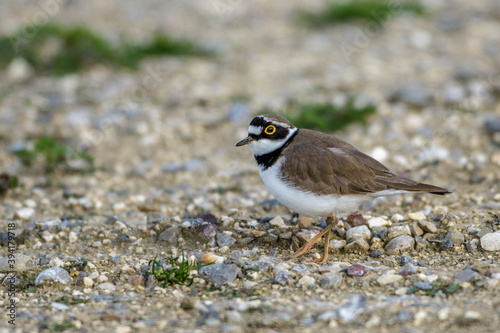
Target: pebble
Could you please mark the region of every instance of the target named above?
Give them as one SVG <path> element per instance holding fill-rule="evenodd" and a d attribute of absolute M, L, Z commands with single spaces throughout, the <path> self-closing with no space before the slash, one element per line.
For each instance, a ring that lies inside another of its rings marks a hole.
<path fill-rule="evenodd" d="M 453 248 L 453 245 L 450 239 L 445 240 L 441 245 L 440 248 L 441 250 L 445 250 Z"/>
<path fill-rule="evenodd" d="M 316 281 L 315 280 L 312 276 L 306 275 L 299 279 L 299 280 L 297 284 L 295 285 L 298 287 L 308 287 L 314 285 Z"/>
<path fill-rule="evenodd" d="M 399 87 L 394 91 L 390 95 L 388 98 L 390 102 L 399 101 L 418 107 L 423 108 L 428 106 L 432 104 L 434 100 L 434 96 L 432 95 L 431 91 L 421 84 L 415 83 L 405 87 Z"/>
<path fill-rule="evenodd" d="M 78 237 L 76 233 L 72 231 L 71 231 L 68 236 L 68 241 L 71 243 L 75 243 L 78 239 Z"/>
<path fill-rule="evenodd" d="M 418 272 L 418 270 L 412 263 L 408 263 L 404 265 L 400 271 L 399 274 L 403 276 L 408 276 L 414 274 Z"/>
<path fill-rule="evenodd" d="M 57 302 L 52 302 L 51 305 L 53 311 L 62 311 L 69 310 L 69 306 L 68 305 Z"/>
<path fill-rule="evenodd" d="M 459 246 L 465 242 L 465 238 L 463 234 L 459 231 L 456 229 L 451 229 L 447 234 L 444 239 L 446 242 L 446 240 L 450 240 L 453 245 L 458 246 Z"/>
<path fill-rule="evenodd" d="M 240 268 L 234 264 L 217 263 L 212 265 L 201 267 L 198 271 L 200 274 L 210 279 L 210 281 L 216 285 L 222 285 L 226 283 L 232 283 L 241 272 Z"/>
<path fill-rule="evenodd" d="M 402 235 L 393 239 L 385 246 L 385 250 L 388 255 L 392 255 L 397 254 L 404 251 L 408 251 L 414 248 L 415 242 L 415 240 L 410 236 L 406 235 Z"/>
<path fill-rule="evenodd" d="M 218 256 L 212 253 L 205 253 L 201 259 L 201 262 L 206 264 L 209 263 L 222 263 L 224 262 L 224 258 L 220 256 Z"/>
<path fill-rule="evenodd" d="M 93 287 L 94 283 L 92 279 L 88 277 L 84 277 L 83 280 L 83 282 L 84 286 L 89 288 Z"/>
<path fill-rule="evenodd" d="M 400 214 L 395 214 L 391 217 L 391 221 L 395 223 L 401 222 L 404 221 L 404 216 Z"/>
<path fill-rule="evenodd" d="M 176 244 L 179 242 L 178 241 L 180 230 L 178 226 L 173 226 L 169 228 L 168 228 L 159 235 L 159 238 L 162 240 L 172 244 Z"/>
<path fill-rule="evenodd" d="M 390 241 L 391 240 L 397 237 L 402 235 L 406 235 L 410 236 L 411 235 L 411 231 L 408 225 L 404 225 L 402 226 L 394 226 L 389 229 L 389 233 L 387 234 L 386 239 Z"/>
<path fill-rule="evenodd" d="M 385 285 L 390 284 L 403 279 L 403 276 L 397 274 L 396 275 L 394 270 L 389 270 L 391 271 L 386 272 L 383 274 L 376 280 L 378 284 L 383 285 L 381 286 Z"/>
<path fill-rule="evenodd" d="M 320 286 L 324 289 L 338 289 L 342 283 L 342 275 L 340 274 L 337 274 L 333 275 L 327 275 L 322 278 L 320 282 Z"/>
<path fill-rule="evenodd" d="M 23 220 L 27 220 L 31 219 L 34 215 L 35 214 L 35 210 L 32 208 L 27 207 L 23 208 L 19 209 L 21 210 L 16 211 L 15 216 Z"/>
<path fill-rule="evenodd" d="M 458 273 L 453 278 L 462 282 L 473 282 L 480 279 L 481 278 L 481 274 L 469 268 L 467 268 Z"/>
<path fill-rule="evenodd" d="M 103 290 L 103 291 L 114 292 L 116 290 L 116 286 L 111 283 L 107 282 L 105 282 L 98 285 L 97 288 Z"/>
<path fill-rule="evenodd" d="M 352 229 L 347 230 L 346 234 L 346 238 L 347 242 L 348 242 L 359 239 L 369 240 L 371 236 L 371 233 L 369 229 L 366 225 L 361 225 L 361 226 L 350 228 Z"/>
<path fill-rule="evenodd" d="M 477 249 L 477 243 L 472 241 L 466 243 L 466 248 L 467 252 L 472 253 L 476 251 Z"/>
<path fill-rule="evenodd" d="M 288 271 L 284 270 L 280 270 L 275 274 L 274 279 L 275 282 L 282 285 L 286 285 L 290 279 L 290 275 Z"/>
<path fill-rule="evenodd" d="M 361 277 L 365 275 L 366 273 L 366 269 L 363 265 L 359 264 L 355 264 L 350 266 L 347 268 L 347 274 L 350 276 L 357 277 Z"/>
<path fill-rule="evenodd" d="M 287 227 L 281 216 L 277 216 L 275 217 L 268 222 L 272 225 L 272 226 L 282 228 Z"/>
<path fill-rule="evenodd" d="M 373 228 L 378 227 L 382 227 L 390 225 L 390 221 L 380 217 L 373 217 L 375 218 L 370 218 L 367 222 L 368 227 L 373 230 Z"/>
<path fill-rule="evenodd" d="M 437 232 L 437 228 L 435 224 L 431 222 L 425 221 L 421 221 L 421 219 L 418 223 L 419 227 L 423 229 L 426 232 L 431 233 L 435 233 Z"/>
<path fill-rule="evenodd" d="M 486 251 L 499 251 L 500 249 L 500 231 L 496 231 L 495 233 L 490 233 L 486 234 L 480 238 L 480 243 L 482 248 Z"/>
<path fill-rule="evenodd" d="M 408 219 L 414 221 L 418 221 L 425 220 L 426 218 L 425 214 L 423 212 L 419 211 L 420 212 L 415 212 L 409 213 L 407 214 L 406 219 Z"/>
<path fill-rule="evenodd" d="M 334 239 L 330 241 L 329 246 L 332 250 L 339 250 L 345 247 L 346 243 L 346 241 L 342 239 L 340 240 L 338 240 Z"/>
<path fill-rule="evenodd" d="M 370 247 L 366 240 L 359 238 L 352 242 L 346 245 L 345 245 L 344 249 L 345 253 L 350 253 L 361 254 L 367 252 L 370 248 Z"/>
<path fill-rule="evenodd" d="M 229 247 L 236 243 L 236 239 L 232 237 L 225 233 L 217 233 L 216 237 L 218 246 L 220 247 L 227 246 Z"/>
<path fill-rule="evenodd" d="M 367 297 L 364 295 L 354 295 L 349 299 L 348 303 L 342 306 L 337 309 L 338 317 L 342 320 L 347 323 L 353 322 L 364 310 L 366 306 L 367 302 Z"/>
<path fill-rule="evenodd" d="M 416 236 L 422 236 L 424 232 L 420 227 L 419 227 L 417 222 L 414 222 L 409 225 L 409 226 L 411 233 L 411 235 L 415 237 Z"/>
<path fill-rule="evenodd" d="M 12 262 L 9 262 L 10 258 L 8 257 L 2 257 L 0 260 L 0 272 L 9 272 L 13 271 L 19 272 L 23 272 L 31 270 L 35 268 L 34 260 L 31 256 L 20 253 L 15 253 L 15 260 L 14 267 L 11 266 Z"/>
<path fill-rule="evenodd" d="M 70 276 L 68 272 L 62 268 L 58 267 L 54 267 L 45 270 L 40 273 L 35 280 L 35 285 L 39 285 L 47 281 L 52 281 L 58 283 L 64 284 L 68 284 L 70 281 Z"/>
<path fill-rule="evenodd" d="M 119 325 L 114 329 L 114 333 L 128 333 L 132 332 L 132 328 L 129 326 L 123 325 Z"/>
<path fill-rule="evenodd" d="M 433 288 L 433 284 L 429 282 L 425 282 L 421 281 L 419 282 L 415 282 L 413 286 L 421 290 L 432 290 Z"/>
<path fill-rule="evenodd" d="M 426 248 L 426 247 L 430 246 L 430 243 L 426 240 L 419 236 L 415 236 L 415 245 L 416 249 L 422 248 Z"/>

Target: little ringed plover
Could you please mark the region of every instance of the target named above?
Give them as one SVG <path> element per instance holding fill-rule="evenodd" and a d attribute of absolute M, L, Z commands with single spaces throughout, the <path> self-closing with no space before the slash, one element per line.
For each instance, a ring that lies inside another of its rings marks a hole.
<path fill-rule="evenodd" d="M 266 114 L 255 117 L 250 123 L 247 137 L 236 144 L 237 147 L 248 145 L 256 160 L 261 178 L 272 195 L 283 205 L 303 216 L 312 217 L 327 217 L 327 227 L 320 233 L 295 252 L 293 258 L 305 255 L 314 243 L 326 234 L 326 240 L 323 256 L 315 262 L 325 263 L 328 257 L 329 231 L 339 222 L 336 214 L 355 210 L 362 204 L 381 196 L 414 192 L 425 192 L 441 195 L 451 193 L 446 189 L 404 178 L 393 173 L 378 161 L 356 149 L 351 145 L 331 135 L 307 129 L 298 129 L 281 115 Z"/>

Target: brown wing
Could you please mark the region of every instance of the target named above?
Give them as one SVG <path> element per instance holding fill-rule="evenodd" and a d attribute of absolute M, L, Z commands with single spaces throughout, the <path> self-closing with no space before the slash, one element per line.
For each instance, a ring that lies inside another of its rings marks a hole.
<path fill-rule="evenodd" d="M 294 175 L 283 178 L 288 182 L 312 192 L 320 194 L 367 194 L 392 189 L 442 194 L 449 193 L 446 189 L 413 181 L 395 175 L 379 162 L 348 144 L 332 136 L 323 135 L 313 140 L 304 140 L 300 138 L 286 149 L 283 153 L 285 160 L 282 166 L 283 175 Z M 314 132 L 319 135 L 322 133 Z"/>

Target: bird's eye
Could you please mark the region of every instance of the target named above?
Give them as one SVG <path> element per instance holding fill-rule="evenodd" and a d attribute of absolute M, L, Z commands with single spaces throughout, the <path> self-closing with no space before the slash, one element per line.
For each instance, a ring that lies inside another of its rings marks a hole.
<path fill-rule="evenodd" d="M 270 135 L 274 134 L 276 130 L 276 127 L 272 125 L 270 125 L 266 127 L 264 131 L 266 133 L 264 134 Z"/>

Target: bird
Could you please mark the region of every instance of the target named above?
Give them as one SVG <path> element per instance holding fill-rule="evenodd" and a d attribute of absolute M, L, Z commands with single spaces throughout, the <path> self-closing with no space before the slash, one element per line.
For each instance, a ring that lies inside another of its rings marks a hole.
<path fill-rule="evenodd" d="M 327 234 L 323 254 L 320 258 L 312 261 L 322 264 L 327 263 L 330 234 L 330 230 L 338 224 L 338 214 L 356 210 L 360 205 L 378 197 L 405 193 L 426 192 L 438 195 L 452 193 L 446 189 L 432 185 L 418 182 L 396 175 L 380 162 L 360 151 L 350 144 L 332 135 L 308 129 L 299 129 L 283 116 L 275 114 L 258 115 L 250 122 L 247 137 L 237 143 L 236 147 L 248 145 L 256 160 L 260 176 L 270 193 L 283 205 L 304 217 L 327 217 L 327 226 L 323 231 L 307 242 L 293 254 L 292 259 L 304 256 L 314 244 Z"/>

